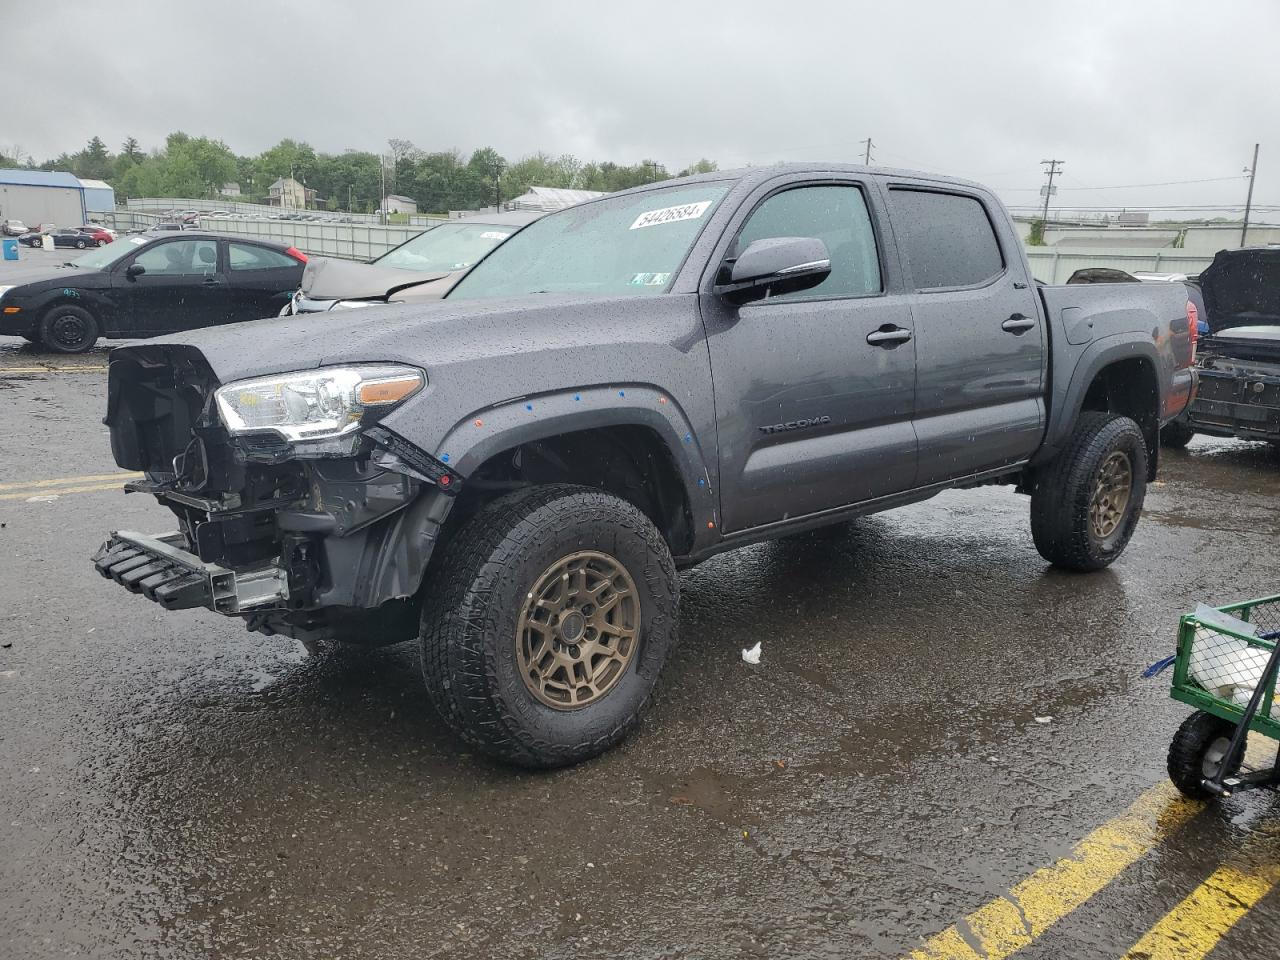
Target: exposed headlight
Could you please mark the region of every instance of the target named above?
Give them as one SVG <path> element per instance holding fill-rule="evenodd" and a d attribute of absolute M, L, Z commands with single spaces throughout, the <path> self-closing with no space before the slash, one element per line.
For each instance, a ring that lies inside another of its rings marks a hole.
<path fill-rule="evenodd" d="M 376 418 L 421 390 L 426 382 L 425 374 L 417 368 L 400 365 L 361 365 L 329 368 L 237 381 L 219 388 L 214 396 L 223 423 L 232 435 L 272 429 L 293 442 L 335 437 L 358 429 L 363 422 Z"/>

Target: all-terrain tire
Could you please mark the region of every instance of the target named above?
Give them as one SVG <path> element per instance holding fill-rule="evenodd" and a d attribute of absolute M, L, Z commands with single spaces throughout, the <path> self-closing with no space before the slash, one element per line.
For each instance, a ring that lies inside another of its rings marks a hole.
<path fill-rule="evenodd" d="M 427 585 L 421 632 L 422 667 L 428 693 L 442 718 L 466 743 L 498 760 L 530 768 L 551 768 L 573 764 L 602 753 L 623 739 L 637 724 L 677 637 L 678 582 L 670 551 L 654 524 L 632 504 L 593 488 L 553 483 L 522 490 L 490 503 L 457 532 L 434 568 Z M 563 560 L 587 551 L 605 555 L 619 564 L 635 585 L 640 629 L 629 661 L 604 694 L 578 707 L 549 705 L 534 695 L 521 670 L 518 643 L 520 617 L 543 574 Z"/>
<path fill-rule="evenodd" d="M 1219 772 L 1220 760 L 1216 764 L 1209 755 L 1211 750 L 1222 751 L 1222 739 L 1231 740 L 1235 727 L 1227 721 L 1202 711 L 1196 711 L 1181 724 L 1171 743 L 1167 758 L 1167 770 L 1171 781 L 1180 792 L 1193 799 L 1209 799 L 1214 795 L 1203 788 L 1203 781 Z M 1236 770 L 1230 770 L 1227 775 L 1235 774 Z"/>
<path fill-rule="evenodd" d="M 1160 433 L 1160 441 L 1162 446 L 1175 449 L 1185 448 L 1196 433 L 1193 427 L 1183 421 L 1175 420 L 1162 427 Z"/>
<path fill-rule="evenodd" d="M 70 304 L 58 304 L 48 310 L 40 322 L 39 331 L 40 342 L 51 351 L 66 354 L 82 353 L 90 349 L 96 342 L 100 334 L 97 321 L 86 309 Z"/>
<path fill-rule="evenodd" d="M 1108 566 L 1122 554 L 1140 517 L 1147 484 L 1147 450 L 1141 428 L 1130 418 L 1107 412 L 1085 411 L 1080 414 L 1071 438 L 1053 461 L 1039 471 L 1033 485 L 1031 500 L 1031 527 L 1034 542 L 1041 556 L 1057 567 L 1077 571 L 1094 571 Z M 1090 517 L 1098 483 L 1117 453 L 1126 461 L 1130 480 L 1122 514 L 1114 528 L 1100 534 Z"/>

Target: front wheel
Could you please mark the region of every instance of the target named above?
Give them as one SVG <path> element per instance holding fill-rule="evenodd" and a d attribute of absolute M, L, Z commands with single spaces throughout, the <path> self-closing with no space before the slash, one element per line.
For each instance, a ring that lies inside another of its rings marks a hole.
<path fill-rule="evenodd" d="M 632 504 L 592 488 L 555 484 L 526 489 L 492 502 L 460 529 L 441 558 L 428 586 L 421 636 L 424 679 L 433 702 L 448 725 L 466 742 L 496 759 L 531 768 L 551 768 L 576 763 L 599 754 L 622 740 L 636 726 L 676 638 L 678 584 L 670 551 L 654 524 Z"/>
<path fill-rule="evenodd" d="M 1146 490 L 1147 458 L 1145 439 L 1137 423 L 1129 418 L 1108 412 L 1082 411 L 1072 436 L 1058 456 L 1039 472 L 1032 487 L 1031 524 L 1033 539 L 1041 556 L 1059 568 L 1090 572 L 1106 567 L 1117 559 L 1126 547 L 1139 520 Z"/>
<path fill-rule="evenodd" d="M 1203 787 L 1204 782 L 1217 776 L 1221 770 L 1235 728 L 1230 722 L 1201 711 L 1196 711 L 1183 722 L 1172 741 L 1167 758 L 1167 770 L 1171 781 L 1180 792 L 1193 799 L 1208 799 L 1215 795 Z M 1237 769 L 1224 771 L 1224 776 L 1233 776 Z"/>
<path fill-rule="evenodd" d="M 41 320 L 39 331 L 40 341 L 52 351 L 65 354 L 82 353 L 90 349 L 98 339 L 99 329 L 96 320 L 87 310 L 70 304 L 63 304 L 52 307 Z"/>

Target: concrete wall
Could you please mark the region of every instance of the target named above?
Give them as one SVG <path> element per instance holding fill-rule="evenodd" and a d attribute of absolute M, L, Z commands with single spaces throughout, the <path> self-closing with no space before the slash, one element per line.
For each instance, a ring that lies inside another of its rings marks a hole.
<path fill-rule="evenodd" d="M 86 212 L 83 201 L 83 192 L 80 188 L 7 184 L 0 183 L 0 219 L 18 219 L 32 227 L 42 224 L 53 224 L 59 226 L 78 226 L 85 222 Z"/>
<path fill-rule="evenodd" d="M 1184 250 L 1159 249 L 1148 252 L 1136 251 L 1131 248 L 1119 249 L 1088 249 L 1041 247 L 1030 247 L 1027 252 L 1034 278 L 1050 284 L 1063 284 L 1078 269 L 1094 267 L 1110 267 L 1131 273 L 1139 271 L 1196 275 L 1212 262 L 1212 255 L 1189 256 Z"/>

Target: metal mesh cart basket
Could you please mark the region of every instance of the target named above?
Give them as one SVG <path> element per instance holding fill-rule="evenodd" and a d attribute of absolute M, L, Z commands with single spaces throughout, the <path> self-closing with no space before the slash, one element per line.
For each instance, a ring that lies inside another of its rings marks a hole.
<path fill-rule="evenodd" d="M 1244 789 L 1280 787 L 1280 754 L 1272 766 L 1263 770 L 1244 765 L 1245 746 L 1250 732 L 1280 741 L 1280 704 L 1275 704 L 1277 670 L 1280 666 L 1280 595 L 1213 608 L 1204 606 L 1181 618 L 1170 696 L 1197 709 L 1176 733 L 1169 751 L 1168 767 L 1171 780 L 1184 794 L 1199 798 L 1225 796 Z"/>

